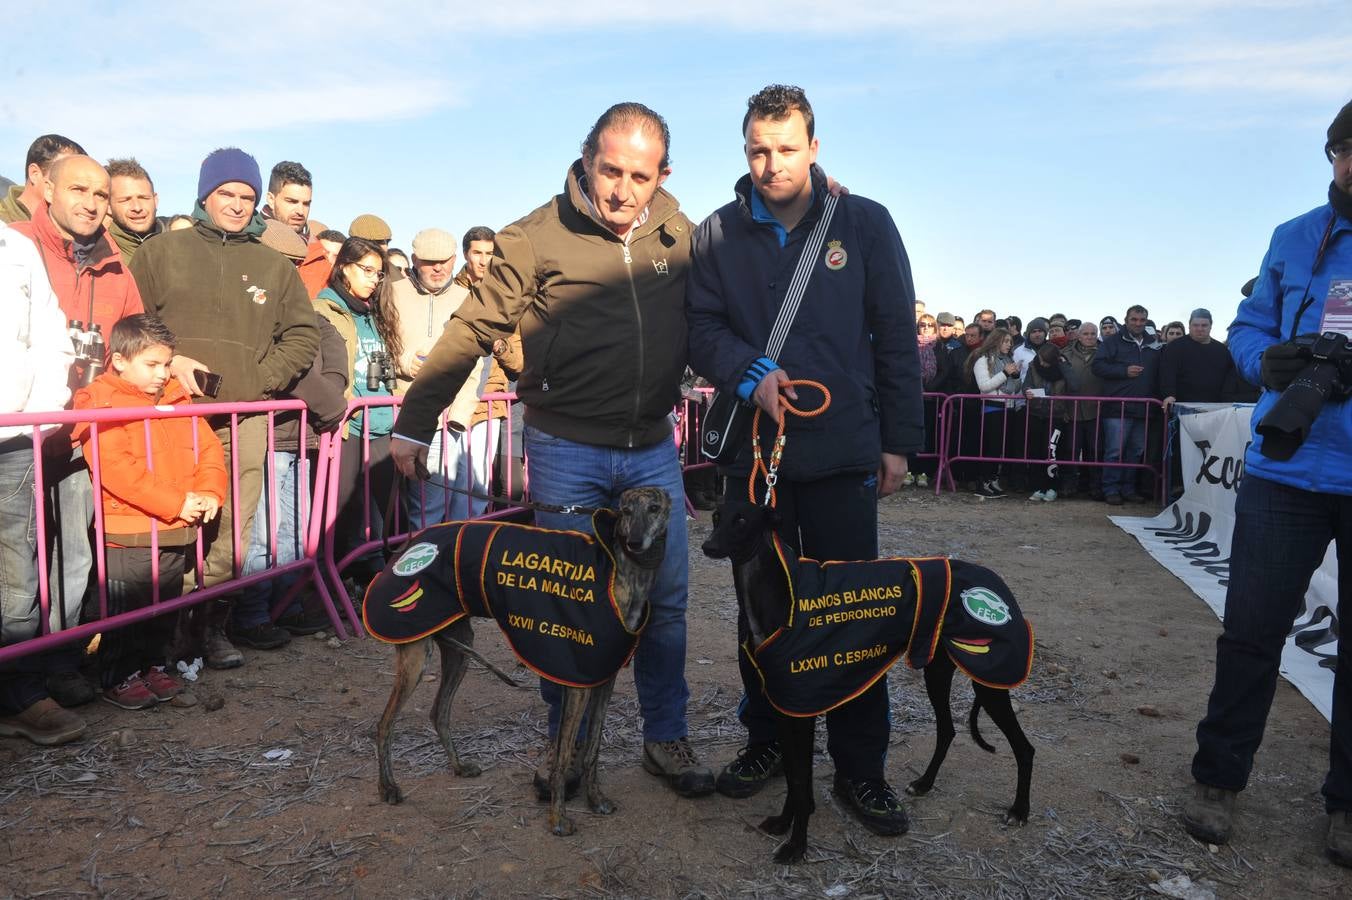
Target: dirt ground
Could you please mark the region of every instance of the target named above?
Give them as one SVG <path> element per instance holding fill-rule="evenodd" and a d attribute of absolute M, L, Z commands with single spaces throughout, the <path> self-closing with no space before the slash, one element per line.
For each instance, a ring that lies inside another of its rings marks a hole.
<path fill-rule="evenodd" d="M 1037 630 L 1036 658 L 1030 682 L 1015 692 L 1022 724 L 1037 748 L 1030 823 L 1022 829 L 999 824 L 1015 788 L 1012 757 L 993 725 L 982 719 L 998 753 L 987 756 L 961 730 L 933 793 L 907 802 L 913 827 L 903 838 L 875 838 L 855 823 L 830 793 L 831 761 L 818 752 L 808 859 L 796 867 L 775 866 L 769 856 L 778 842 L 755 827 L 783 801 L 779 783 L 750 800 L 681 799 L 642 770 L 632 677 L 622 672 L 606 729 L 601 778 L 619 812 L 602 818 L 573 803 L 577 835 L 552 837 L 528 783 L 543 736 L 542 707 L 533 690 L 513 690 L 474 666 L 452 714 L 461 753 L 485 765 L 478 779 L 451 776 L 426 716 L 435 690 L 423 683 L 399 725 L 394 769 L 408 799 L 398 807 L 377 801 L 373 726 L 388 694 L 391 650 L 373 641 L 296 640 L 286 651 L 250 653 L 243 669 L 208 673 L 194 688 L 199 697 L 223 696 L 225 707 L 126 712 L 98 702 L 82 709 L 91 726 L 83 742 L 45 751 L 15 740 L 0 740 L 0 896 L 255 897 L 1149 897 L 1186 882 L 1221 897 L 1352 897 L 1352 875 L 1322 858 L 1324 819 L 1318 790 L 1327 761 L 1328 725 L 1292 687 L 1281 681 L 1252 784 L 1241 798 L 1236 836 L 1229 847 L 1210 848 L 1187 837 L 1175 821 L 1210 680 L 1217 621 L 1212 613 L 1106 518 L 1107 506 L 1086 501 L 986 501 L 909 489 L 883 503 L 880 531 L 884 554 L 947 554 L 980 562 L 1002 573 Z M 717 768 L 739 747 L 734 599 L 727 569 L 698 555 L 709 514 L 692 525 L 689 666 L 691 736 L 699 753 Z M 900 664 L 889 675 L 894 727 L 887 774 L 900 787 L 918 775 L 931 752 L 933 723 L 919 675 Z M 509 672 L 515 664 L 491 623 L 479 621 L 477 646 Z M 965 716 L 971 695 L 959 675 L 954 708 Z"/>

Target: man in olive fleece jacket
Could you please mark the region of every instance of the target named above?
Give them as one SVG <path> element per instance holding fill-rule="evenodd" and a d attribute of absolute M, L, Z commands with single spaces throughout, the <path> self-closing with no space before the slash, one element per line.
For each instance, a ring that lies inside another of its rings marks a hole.
<path fill-rule="evenodd" d="M 160 316 L 179 339 L 171 370 L 193 397 L 203 396 L 194 381 L 193 370 L 206 370 L 223 376 L 217 402 L 263 401 L 285 392 L 314 361 L 320 342 L 307 293 L 293 265 L 283 255 L 258 243 L 265 224 L 255 211 L 262 181 L 256 161 L 241 150 L 226 147 L 209 154 L 201 166 L 194 228 L 164 234 L 141 248 L 130 265 L 147 310 Z M 266 415 L 242 416 L 238 423 L 239 494 L 222 508 L 198 582 L 208 587 L 231 578 L 234 571 L 232 528 L 237 518 L 243 544 L 247 544 L 261 487 L 266 453 Z M 233 669 L 244 659 L 223 634 L 230 603 L 222 601 L 209 609 L 205 653 L 208 666 Z M 227 418 L 214 429 L 227 451 L 231 452 L 231 428 Z"/>
<path fill-rule="evenodd" d="M 661 116 L 639 103 L 621 103 L 603 113 L 583 143 L 583 156 L 570 167 L 562 194 L 498 233 L 495 259 L 448 324 L 405 397 L 390 454 L 406 477 L 417 471 L 441 411 L 477 361 L 519 324 L 526 360 L 516 389 L 525 405 L 525 440 L 532 499 L 549 505 L 614 506 L 625 489 L 646 485 L 663 487 L 673 499 L 664 555 L 650 599 L 651 613 L 634 658 L 634 675 L 643 721 L 644 769 L 665 779 L 683 797 L 712 793 L 713 773 L 699 763 L 687 739 L 686 709 L 689 693 L 685 677 L 688 559 L 682 479 L 670 420 L 686 358 L 684 295 L 692 225 L 661 185 L 669 172 L 669 133 Z M 590 531 L 588 516 L 537 511 L 536 523 L 548 528 Z M 557 732 L 560 689 L 546 682 L 541 691 L 550 706 L 549 731 Z M 537 773 L 537 793 L 548 793 L 545 770 Z"/>

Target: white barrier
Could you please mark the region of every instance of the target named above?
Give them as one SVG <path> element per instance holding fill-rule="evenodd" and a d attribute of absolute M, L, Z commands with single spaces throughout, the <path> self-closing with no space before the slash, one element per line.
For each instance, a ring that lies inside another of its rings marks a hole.
<path fill-rule="evenodd" d="M 1138 539 L 1146 551 L 1208 604 L 1218 617 L 1223 617 L 1227 584 L 1236 489 L 1243 474 L 1244 454 L 1250 440 L 1251 405 L 1199 404 L 1179 409 L 1180 442 L 1184 495 L 1155 518 L 1111 517 L 1111 521 Z M 1337 651 L 1337 559 L 1332 542 L 1323 563 L 1312 579 L 1303 610 L 1288 637 L 1281 664 L 1281 674 L 1299 690 L 1326 719 L 1331 719 L 1333 668 Z"/>

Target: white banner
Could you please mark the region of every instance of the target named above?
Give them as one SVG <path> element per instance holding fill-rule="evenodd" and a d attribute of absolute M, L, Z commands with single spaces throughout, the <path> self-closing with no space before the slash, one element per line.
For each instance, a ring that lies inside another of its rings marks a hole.
<path fill-rule="evenodd" d="M 1234 518 L 1235 492 L 1244 470 L 1244 454 L 1250 440 L 1251 405 L 1208 404 L 1180 408 L 1180 442 L 1184 495 L 1154 519 L 1114 516 L 1110 520 L 1140 541 L 1145 550 L 1208 604 L 1218 617 L 1223 617 L 1229 574 L 1230 544 Z M 1280 671 L 1327 719 L 1331 719 L 1333 667 L 1336 660 L 1337 561 L 1332 542 L 1324 561 L 1312 578 L 1304 609 L 1287 638 Z"/>

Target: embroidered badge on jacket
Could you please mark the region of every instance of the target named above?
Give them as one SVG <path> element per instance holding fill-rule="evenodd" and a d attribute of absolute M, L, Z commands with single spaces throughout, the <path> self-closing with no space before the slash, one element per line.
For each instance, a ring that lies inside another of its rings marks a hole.
<path fill-rule="evenodd" d="M 254 285 L 247 288 L 247 293 L 252 295 L 253 302 L 259 305 L 264 305 L 267 301 L 267 294 L 266 289 Z"/>
<path fill-rule="evenodd" d="M 828 243 L 825 255 L 825 264 L 827 268 L 833 271 L 837 271 L 845 267 L 848 259 L 848 254 L 842 246 L 841 240 L 833 240 Z"/>
<path fill-rule="evenodd" d="M 669 268 L 667 259 L 664 258 L 660 260 L 654 260 L 652 261 L 657 274 L 666 275 L 669 273 Z"/>

